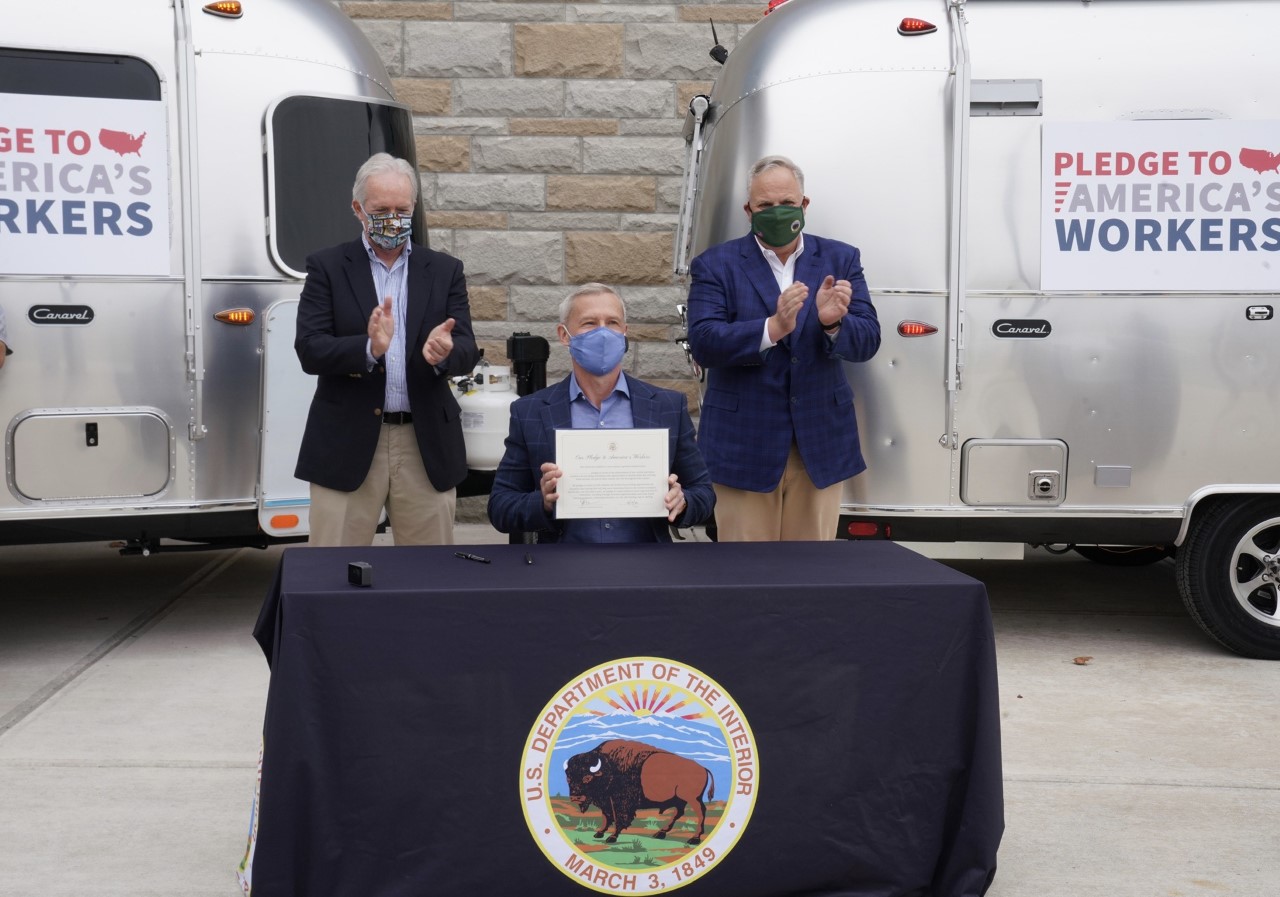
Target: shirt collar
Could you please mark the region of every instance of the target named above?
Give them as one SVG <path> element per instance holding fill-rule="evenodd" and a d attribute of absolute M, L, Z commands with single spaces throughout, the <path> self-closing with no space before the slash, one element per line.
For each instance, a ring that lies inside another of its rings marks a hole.
<path fill-rule="evenodd" d="M 409 255 L 411 254 L 413 243 L 411 239 L 404 244 L 404 250 L 396 259 L 391 266 L 387 266 L 376 254 L 373 247 L 368 239 L 367 234 L 363 228 L 361 230 L 361 241 L 371 262 L 376 262 L 386 267 L 393 268 L 403 260 L 407 261 Z"/>
<path fill-rule="evenodd" d="M 581 398 L 586 398 L 584 393 L 578 383 L 575 372 L 571 371 L 569 377 L 569 399 L 571 403 Z M 625 374 L 620 371 L 618 380 L 615 386 L 615 392 L 620 392 L 628 398 L 630 398 L 629 387 Z"/>
<path fill-rule="evenodd" d="M 781 262 L 775 251 L 771 248 L 762 243 L 758 237 L 752 234 L 753 238 L 762 252 L 766 260 L 775 263 L 782 268 L 786 263 Z M 796 249 L 788 259 L 788 263 L 793 259 L 798 258 L 804 250 L 804 235 L 801 231 Z"/>

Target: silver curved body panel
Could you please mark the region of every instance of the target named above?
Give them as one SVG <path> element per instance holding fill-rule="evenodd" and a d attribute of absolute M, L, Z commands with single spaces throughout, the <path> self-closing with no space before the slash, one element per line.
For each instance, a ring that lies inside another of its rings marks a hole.
<path fill-rule="evenodd" d="M 1061 2 L 1057 0 L 973 0 L 963 5 L 967 57 L 944 0 L 791 0 L 750 30 L 730 56 L 713 89 L 703 127 L 691 218 L 691 253 L 744 233 L 747 169 L 768 152 L 789 155 L 805 170 L 808 230 L 858 245 L 885 337 L 875 359 L 849 368 L 869 470 L 846 486 L 845 509 L 851 513 L 952 516 L 1183 517 L 1192 495 L 1242 484 L 1280 492 L 1274 454 L 1280 443 L 1280 357 L 1275 351 L 1280 322 L 1248 318 L 1250 307 L 1280 307 L 1280 277 L 1247 290 L 1202 284 L 1189 288 L 1046 290 L 1042 261 L 1042 136 L 1045 128 L 1097 122 L 1176 121 L 1186 134 L 1203 121 L 1265 122 L 1278 135 L 1280 62 L 1271 45 L 1280 29 L 1280 3 L 1263 0 Z M 1065 445 L 1053 498 L 1028 494 L 1046 440 Z M 1008 338 L 993 331 L 999 321 L 1048 321 L 1052 332 L 1045 338 Z M 927 18 L 939 27 L 935 34 L 903 38 L 895 28 L 904 17 Z M 939 327 L 932 336 L 906 337 L 895 331 L 900 321 L 922 321 Z M 1279 190 L 1280 174 L 1247 172 L 1260 191 Z M 968 116 L 953 116 L 961 87 L 973 88 Z"/>
<path fill-rule="evenodd" d="M 254 0 L 241 20 L 203 15 L 199 3 L 135 0 L 123 6 L 90 0 L 60 0 L 9 11 L 0 49 L 134 56 L 148 65 L 159 81 L 164 133 L 148 133 L 146 140 L 167 146 L 154 195 L 168 199 L 168 257 L 155 272 L 94 275 L 0 271 L 0 300 L 14 353 L 0 372 L 0 430 L 4 431 L 6 488 L 0 491 L 0 541 L 39 541 L 46 525 L 82 518 L 116 518 L 118 537 L 183 535 L 148 525 L 161 517 L 184 516 L 183 532 L 203 529 L 191 516 L 259 509 L 264 391 L 270 372 L 263 360 L 268 308 L 298 298 L 300 276 L 277 261 L 269 249 L 269 167 L 265 140 L 268 109 L 284 96 L 303 94 L 391 104 L 390 78 L 370 43 L 333 4 L 320 0 Z M 90 309 L 89 319 L 54 323 L 32 319 L 42 307 Z M 282 372 L 291 392 L 276 400 L 307 404 L 310 382 L 294 370 Z M 250 327 L 218 323 L 213 313 L 230 308 L 250 308 L 258 317 Z M 246 531 L 222 535 L 254 536 L 259 528 L 250 515 Z M 14 182 L 0 178 L 0 200 L 9 195 Z M 276 352 L 277 363 L 296 368 L 296 361 Z M 58 489 L 59 469 L 70 486 Z M 303 526 L 279 535 L 305 535 Z"/>

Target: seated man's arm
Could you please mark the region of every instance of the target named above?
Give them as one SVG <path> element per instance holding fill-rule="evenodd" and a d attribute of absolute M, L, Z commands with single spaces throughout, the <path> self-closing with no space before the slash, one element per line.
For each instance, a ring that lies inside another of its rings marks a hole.
<path fill-rule="evenodd" d="M 715 496 L 709 473 L 695 440 L 695 432 L 687 407 L 687 398 L 680 397 L 679 429 L 676 454 L 672 464 L 672 473 L 677 474 L 687 506 L 674 523 L 679 527 L 691 527 L 702 523 L 710 518 L 715 504 Z"/>
<path fill-rule="evenodd" d="M 520 419 L 513 404 L 510 420 L 510 430 L 505 442 L 504 454 L 495 475 L 487 507 L 488 518 L 497 531 L 506 533 L 521 532 L 555 531 L 554 515 L 545 511 L 540 482 L 540 467 L 544 459 L 532 458 L 525 432 L 526 421 Z"/>

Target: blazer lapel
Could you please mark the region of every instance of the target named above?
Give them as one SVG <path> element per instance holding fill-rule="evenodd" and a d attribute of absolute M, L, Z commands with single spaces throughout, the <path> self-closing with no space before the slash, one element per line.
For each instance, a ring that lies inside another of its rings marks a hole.
<path fill-rule="evenodd" d="M 548 456 L 555 457 L 555 429 L 572 429 L 572 419 L 570 409 L 568 386 L 568 377 L 553 387 L 540 411 L 542 430 L 549 444 Z"/>
<path fill-rule="evenodd" d="M 427 334 L 421 332 L 429 305 L 432 299 L 430 287 L 429 268 L 430 263 L 427 251 L 424 247 L 418 246 L 409 254 L 408 265 L 406 323 L 406 336 L 418 335 L 424 343 Z M 416 344 L 418 340 L 408 340 L 408 345 Z"/>
<path fill-rule="evenodd" d="M 376 289 L 368 256 L 361 241 L 357 240 L 347 246 L 345 271 L 352 296 L 360 309 L 364 318 L 368 318 L 381 300 L 376 294 Z"/>
<path fill-rule="evenodd" d="M 796 259 L 795 280 L 803 282 L 809 287 L 809 295 L 797 316 L 795 332 L 801 331 L 811 311 L 816 305 L 817 293 L 823 279 L 819 240 L 811 236 L 806 239 L 804 252 Z"/>
<path fill-rule="evenodd" d="M 753 235 L 749 234 L 739 241 L 739 249 L 743 262 L 743 269 L 769 315 L 774 313 L 779 293 L 775 276 Z"/>
<path fill-rule="evenodd" d="M 657 428 L 662 426 L 661 418 L 661 411 L 654 399 L 654 394 L 639 381 L 633 378 L 628 378 L 633 425 L 637 428 Z"/>

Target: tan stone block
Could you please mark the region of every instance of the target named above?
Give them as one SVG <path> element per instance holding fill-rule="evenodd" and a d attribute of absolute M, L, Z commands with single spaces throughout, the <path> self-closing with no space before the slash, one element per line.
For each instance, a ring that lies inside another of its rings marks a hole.
<path fill-rule="evenodd" d="M 645 380 L 650 384 L 660 388 L 668 389 L 683 393 L 687 397 L 689 411 L 692 416 L 697 416 L 700 405 L 698 382 L 691 377 L 683 380 L 667 379 Z"/>
<path fill-rule="evenodd" d="M 669 325 L 647 323 L 649 324 L 628 323 L 627 334 L 630 339 L 639 342 L 668 342 L 672 340 L 672 331 Z"/>
<path fill-rule="evenodd" d="M 514 136 L 616 136 L 618 132 L 618 122 L 614 119 L 553 119 L 531 118 L 514 118 L 509 120 L 509 133 Z"/>
<path fill-rule="evenodd" d="M 437 172 L 468 172 L 470 168 L 470 138 L 465 136 L 451 135 L 447 136 L 415 136 L 418 165 L 420 169 Z"/>
<path fill-rule="evenodd" d="M 490 364 L 501 365 L 509 365 L 509 360 L 506 356 L 506 347 L 505 340 L 477 339 L 477 347 L 484 351 L 484 357 Z"/>
<path fill-rule="evenodd" d="M 480 321 L 506 321 L 508 310 L 508 288 L 500 286 L 468 286 L 468 296 L 472 319 Z M 494 353 L 486 347 L 485 356 L 491 363 L 498 363 Z M 500 352 L 505 353 L 505 345 Z"/>
<path fill-rule="evenodd" d="M 678 12 L 679 22 L 689 22 L 706 23 L 709 19 L 718 24 L 723 23 L 753 24 L 763 17 L 767 2 L 754 4 L 734 5 L 687 5 L 679 7 Z"/>
<path fill-rule="evenodd" d="M 637 212 L 652 211 L 656 208 L 656 182 L 654 178 L 641 176 L 549 176 L 547 180 L 547 195 L 546 202 L 548 210 L 612 210 Z"/>
<path fill-rule="evenodd" d="M 394 93 L 399 100 L 409 106 L 412 112 L 432 116 L 448 116 L 451 111 L 451 85 L 449 81 L 411 78 L 398 78 L 392 80 Z"/>
<path fill-rule="evenodd" d="M 457 211 L 437 211 L 429 210 L 425 213 L 429 228 L 501 230 L 507 228 L 509 224 L 507 212 Z"/>
<path fill-rule="evenodd" d="M 341 9 L 349 18 L 376 19 L 400 19 L 440 21 L 452 19 L 452 3 L 448 2 L 341 2 Z"/>
<path fill-rule="evenodd" d="M 709 81 L 682 81 L 676 83 L 676 117 L 683 118 L 687 114 L 690 102 L 695 95 L 710 95 L 713 83 Z"/>
<path fill-rule="evenodd" d="M 515 29 L 515 71 L 517 75 L 533 77 L 620 78 L 623 73 L 623 26 L 619 24 L 516 24 Z"/>
<path fill-rule="evenodd" d="M 670 233 L 569 232 L 565 234 L 565 260 L 567 281 L 571 283 L 599 281 L 611 284 L 650 284 L 671 282 L 673 240 Z"/>

